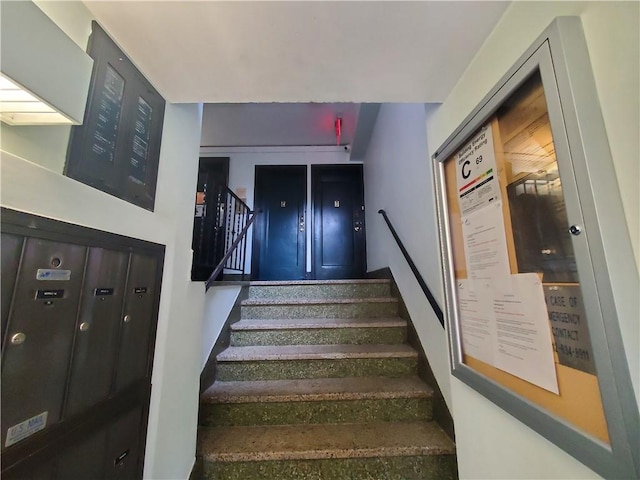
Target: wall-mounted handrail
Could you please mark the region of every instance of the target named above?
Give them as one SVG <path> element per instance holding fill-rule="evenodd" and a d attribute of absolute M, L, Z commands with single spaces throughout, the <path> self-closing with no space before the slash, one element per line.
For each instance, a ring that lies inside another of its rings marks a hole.
<path fill-rule="evenodd" d="M 421 288 L 439 321 L 442 327 L 444 328 L 444 316 L 442 310 L 427 285 L 411 258 L 390 221 L 386 213 L 382 208 L 377 212 L 381 214 L 390 230 L 392 235 L 396 241 L 404 257 L 417 280 Z"/>
<path fill-rule="evenodd" d="M 257 214 L 256 212 L 249 212 L 253 214 L 244 227 L 216 267 L 207 281 L 205 285 L 207 291 L 213 284 L 214 284 L 215 280 L 220 273 L 225 267 L 227 261 L 235 251 L 238 246 L 245 238 L 249 228 L 252 225 L 256 218 Z"/>

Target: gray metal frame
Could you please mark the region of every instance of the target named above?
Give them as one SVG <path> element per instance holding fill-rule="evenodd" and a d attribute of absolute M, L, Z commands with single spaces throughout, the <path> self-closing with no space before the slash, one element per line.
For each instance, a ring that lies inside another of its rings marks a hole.
<path fill-rule="evenodd" d="M 579 17 L 558 17 L 541 35 L 444 143 L 433 156 L 443 269 L 452 374 L 605 478 L 640 478 L 640 418 L 617 317 L 639 318 L 632 301 L 640 290 L 640 283 L 626 224 L 584 35 Z M 583 234 L 572 237 L 600 388 L 611 444 L 607 445 L 519 395 L 482 375 L 462 362 L 462 351 L 443 163 L 469 138 L 473 132 L 490 118 L 507 98 L 538 68 L 541 74 L 570 225 L 583 226 Z"/>

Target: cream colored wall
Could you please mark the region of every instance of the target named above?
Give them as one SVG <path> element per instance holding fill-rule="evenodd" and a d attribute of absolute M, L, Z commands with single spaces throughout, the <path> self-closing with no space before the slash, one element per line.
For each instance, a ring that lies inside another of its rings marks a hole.
<path fill-rule="evenodd" d="M 427 123 L 430 156 L 435 151 L 519 57 L 556 16 L 579 15 L 582 20 L 608 136 L 628 230 L 619 234 L 631 236 L 637 266 L 639 253 L 638 233 L 640 204 L 638 195 L 639 173 L 639 66 L 640 51 L 639 32 L 639 3 L 633 2 L 514 2 L 468 67 L 465 73 L 444 103 Z M 599 478 L 596 474 L 519 422 L 455 378 L 450 379 L 461 478 L 548 479 L 576 479 Z M 618 300 L 618 308 L 635 314 L 621 316 L 619 320 L 637 400 L 640 363 L 637 346 L 640 340 L 637 296 Z"/>

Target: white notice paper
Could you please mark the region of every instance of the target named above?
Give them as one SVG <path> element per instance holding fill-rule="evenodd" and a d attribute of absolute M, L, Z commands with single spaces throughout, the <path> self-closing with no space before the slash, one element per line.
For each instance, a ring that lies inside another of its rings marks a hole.
<path fill-rule="evenodd" d="M 466 279 L 458 279 L 457 284 L 461 333 L 464 353 L 491 365 L 495 365 L 496 331 L 495 319 L 492 309 L 492 291 L 486 285 Z"/>
<path fill-rule="evenodd" d="M 511 292 L 506 292 L 496 289 L 493 299 L 493 312 L 495 316 L 497 337 L 496 367 L 552 392 L 559 394 L 552 345 L 552 341 L 542 284 L 537 273 L 524 273 L 510 276 Z"/>
<path fill-rule="evenodd" d="M 487 206 L 491 203 L 499 201 L 501 197 L 497 175 L 491 125 L 487 124 L 469 142 L 459 149 L 455 156 L 458 194 L 461 214 L 465 215 Z"/>
<path fill-rule="evenodd" d="M 489 279 L 494 281 L 510 274 L 508 255 L 501 202 L 495 202 L 494 204 L 463 217 L 462 224 L 464 248 L 468 277 L 472 279 Z"/>

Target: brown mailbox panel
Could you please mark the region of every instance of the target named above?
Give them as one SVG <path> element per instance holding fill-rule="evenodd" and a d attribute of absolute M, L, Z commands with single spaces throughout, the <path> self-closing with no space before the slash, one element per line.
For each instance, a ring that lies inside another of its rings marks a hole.
<path fill-rule="evenodd" d="M 124 313 L 122 319 L 116 381 L 116 390 L 118 391 L 145 377 L 148 371 L 149 349 L 151 340 L 152 326 L 156 314 L 154 310 L 156 291 L 157 258 L 140 254 L 132 254 L 126 288 Z"/>
<path fill-rule="evenodd" d="M 0 311 L 1 325 L 2 345 L 4 345 L 4 341 L 10 306 L 19 264 L 24 239 L 20 236 L 9 234 L 2 232 L 1 237 L 0 246 L 2 278 L 0 284 Z"/>
<path fill-rule="evenodd" d="M 70 382 L 66 405 L 65 418 L 78 413 L 108 396 L 110 392 L 115 366 L 118 342 L 118 331 L 120 326 L 129 254 L 95 247 L 89 250 L 86 273 L 79 316 L 76 326 L 76 339 L 73 356 Z"/>
<path fill-rule="evenodd" d="M 6 345 L 3 353 L 2 376 L 2 448 L 10 446 L 60 420 L 83 277 L 87 247 L 33 238 L 26 240 L 22 263 L 16 282 L 13 306 L 8 322 Z"/>

